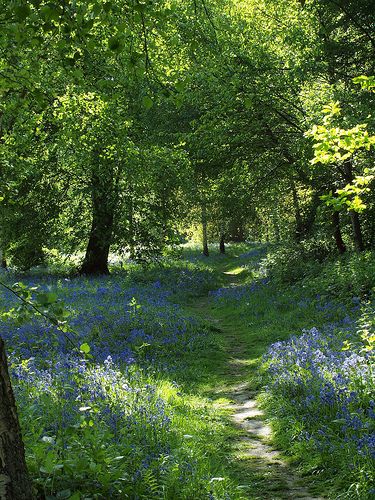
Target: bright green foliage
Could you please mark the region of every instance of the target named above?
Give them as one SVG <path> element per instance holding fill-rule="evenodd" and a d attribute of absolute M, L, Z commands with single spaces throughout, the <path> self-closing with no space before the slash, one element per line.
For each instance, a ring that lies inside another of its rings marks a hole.
<path fill-rule="evenodd" d="M 358 124 L 354 127 L 349 129 L 344 129 L 333 126 L 335 121 L 341 114 L 341 109 L 338 102 L 333 102 L 323 107 L 324 118 L 323 119 L 323 125 L 314 125 L 312 129 L 306 133 L 306 136 L 314 138 L 314 157 L 311 161 L 312 165 L 321 164 L 329 166 L 355 160 L 356 155 L 363 151 L 369 151 L 375 143 L 375 135 L 370 135 L 367 129 L 367 124 Z M 346 206 L 348 210 L 359 212 L 363 211 L 367 207 L 362 199 L 362 195 L 370 192 L 369 186 L 374 178 L 374 168 L 370 167 L 363 170 L 363 175 L 357 175 L 352 182 L 341 189 L 336 190 L 336 196 L 329 195 L 325 195 L 320 198 L 337 211 Z M 363 77 L 354 78 L 354 83 L 360 83 L 363 88 L 370 90 L 374 88 L 374 77 Z"/>
<path fill-rule="evenodd" d="M 146 283 L 149 276 L 159 281 L 158 266 L 176 258 L 162 277 L 174 293 L 184 281 L 200 280 L 202 296 L 213 286 L 212 272 L 199 260 L 180 267 L 178 246 L 195 233 L 206 244 L 220 241 L 222 254 L 227 243 L 244 240 L 275 242 L 282 245 L 268 259 L 269 274 L 277 281 L 291 283 L 306 277 L 311 288 L 318 287 L 321 265 L 328 259 L 332 264 L 325 283 L 335 293 L 338 286 L 370 294 L 372 259 L 367 252 L 375 245 L 374 140 L 374 0 L 132 0 L 0 1 L 0 248 L 3 267 L 39 273 L 54 264 L 66 278 L 68 262 L 72 274 L 105 275 L 125 267 L 128 275 Z M 147 471 L 142 469 L 142 433 L 134 437 L 137 465 L 111 442 L 110 430 L 97 424 L 98 414 L 91 405 L 82 403 L 74 439 L 69 432 L 52 444 L 49 435 L 40 443 L 38 423 L 30 432 L 32 473 L 38 477 L 38 487 L 46 497 L 55 494 L 54 481 L 61 473 L 60 451 L 66 438 L 72 446 L 72 460 L 63 463 L 73 479 L 75 464 L 81 479 L 92 486 L 100 475 L 106 497 L 111 496 L 110 483 L 114 473 L 117 490 L 126 495 L 173 497 L 177 487 L 181 463 L 189 452 L 189 438 L 171 437 L 178 461 L 167 451 L 168 436 L 159 437 L 166 448 Z M 153 349 L 167 351 L 164 344 L 152 341 L 153 329 L 166 327 L 153 308 L 131 293 L 122 305 L 134 330 L 142 330 L 143 319 L 149 330 L 143 339 L 128 341 L 140 359 L 146 360 Z M 68 332 L 66 311 L 54 290 L 30 291 L 21 287 L 18 293 L 30 304 L 41 310 L 59 329 Z M 199 485 L 205 493 L 222 498 L 233 489 L 229 480 L 208 482 L 203 457 L 210 440 L 205 436 L 197 445 Z M 193 408 L 163 381 L 160 391 L 171 391 L 179 411 L 172 418 L 177 428 L 180 414 L 188 436 L 191 414 L 206 403 L 200 400 Z M 92 363 L 95 347 L 91 340 L 105 337 L 105 330 L 97 325 L 90 330 L 91 338 L 78 338 L 76 351 L 85 363 Z M 276 330 L 263 325 L 269 313 L 258 300 L 254 305 L 256 328 L 272 341 Z M 140 371 L 134 382 L 135 392 L 151 380 L 156 383 L 159 372 L 146 375 Z M 281 300 L 270 307 L 273 318 L 285 307 L 289 312 L 286 321 L 293 322 L 292 307 Z M 39 395 L 52 423 L 63 382 L 54 394 L 54 408 Z M 143 474 L 132 489 L 127 470 L 140 466 Z M 121 384 L 128 374 L 123 372 L 115 385 L 125 402 L 128 398 Z M 77 498 L 75 488 L 63 484 L 61 496 Z M 95 453 L 88 469 L 82 457 L 88 449 Z M 141 398 L 140 406 L 129 398 L 129 408 L 139 411 L 146 402 Z M 119 345 L 125 341 L 120 327 L 113 335 Z M 194 488 L 190 483 L 184 491 L 185 498 L 193 498 Z M 200 428 L 200 437 L 214 428 L 210 423 Z M 160 479 L 164 465 L 169 473 L 164 485 Z M 26 318 L 26 308 L 15 308 L 14 313 Z M 264 290 L 258 297 L 268 301 L 272 293 Z M 246 274 L 236 264 L 233 276 Z M 101 367 L 93 366 L 90 377 L 100 373 Z M 91 427 L 100 426 L 98 442 Z M 80 384 L 80 374 L 75 372 L 73 384 Z M 283 337 L 293 333 L 283 324 Z M 118 404 L 109 390 L 110 405 Z M 116 325 L 117 317 L 110 316 L 109 325 Z M 150 407 L 156 408 L 157 399 L 150 398 Z M 360 259 L 369 259 L 367 270 Z M 150 443 L 154 432 L 148 428 Z M 95 291 L 88 285 L 88 296 Z M 183 297 L 196 293 L 190 289 Z M 304 327 L 298 319 L 294 326 Z M 199 417 L 192 420 L 199 427 Z"/>

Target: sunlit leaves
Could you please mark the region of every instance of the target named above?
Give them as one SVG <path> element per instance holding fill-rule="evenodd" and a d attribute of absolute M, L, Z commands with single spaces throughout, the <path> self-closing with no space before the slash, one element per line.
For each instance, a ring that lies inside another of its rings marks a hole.
<path fill-rule="evenodd" d="M 332 192 L 326 195 L 321 196 L 321 198 L 328 206 L 332 207 L 335 211 L 339 211 L 343 209 L 346 209 L 350 211 L 360 212 L 364 211 L 367 207 L 363 200 L 364 195 L 370 192 L 370 184 L 374 181 L 375 175 L 365 175 L 361 176 L 357 176 L 353 181 L 352 184 L 347 184 L 344 188 L 336 190 L 335 195 Z"/>
<path fill-rule="evenodd" d="M 321 163 L 328 164 L 345 161 L 350 158 L 357 151 L 361 149 L 369 150 L 374 143 L 375 137 L 369 135 L 366 124 L 359 124 L 350 129 L 342 129 L 338 127 L 331 127 L 315 125 L 306 135 L 314 138 L 315 142 L 313 146 L 315 155 L 311 162 L 313 164 Z"/>
<path fill-rule="evenodd" d="M 341 108 L 338 102 L 331 102 L 323 107 L 324 118 L 323 119 L 323 125 L 314 125 L 305 135 L 313 138 L 314 156 L 310 163 L 314 165 L 318 164 L 327 165 L 339 165 L 354 159 L 356 154 L 363 151 L 369 151 L 375 143 L 375 135 L 370 135 L 367 129 L 367 124 L 358 124 L 353 127 L 348 129 L 344 129 L 334 125 L 334 120 L 341 116 Z M 351 211 L 360 212 L 366 209 L 366 205 L 363 200 L 362 196 L 370 191 L 369 185 L 374 180 L 374 169 L 370 170 L 366 169 L 363 175 L 357 175 L 351 184 L 347 184 L 344 188 L 336 190 L 335 196 L 331 194 L 320 197 L 329 206 L 338 211 L 344 207 Z M 374 85 L 374 77 L 369 77 L 361 76 L 354 79 L 354 83 L 360 83 L 362 87 L 371 90 Z"/>
<path fill-rule="evenodd" d="M 375 92 L 375 76 L 366 76 L 363 75 L 356 77 L 353 79 L 353 83 L 360 84 L 362 89 L 367 90 L 374 92 Z"/>
<path fill-rule="evenodd" d="M 89 354 L 91 349 L 90 350 L 90 346 L 86 343 L 82 343 L 84 344 L 80 345 L 80 351 L 85 354 Z"/>
<path fill-rule="evenodd" d="M 353 127 L 348 129 L 344 129 L 334 125 L 334 119 L 341 116 L 341 108 L 338 102 L 331 102 L 323 107 L 324 118 L 323 119 L 323 125 L 314 125 L 305 135 L 314 139 L 314 158 L 310 161 L 313 165 L 319 163 L 327 165 L 345 161 L 351 158 L 358 150 L 370 150 L 371 146 L 375 144 L 375 136 L 371 136 L 367 129 L 367 124 L 358 124 Z"/>

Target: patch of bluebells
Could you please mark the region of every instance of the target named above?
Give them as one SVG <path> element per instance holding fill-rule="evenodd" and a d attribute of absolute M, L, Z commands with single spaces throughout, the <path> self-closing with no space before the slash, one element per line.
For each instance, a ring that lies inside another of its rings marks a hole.
<path fill-rule="evenodd" d="M 182 456 L 173 446 L 181 447 L 172 428 L 173 406 L 160 396 L 157 385 L 148 382 L 148 372 L 164 370 L 172 372 L 181 353 L 200 348 L 207 334 L 195 319 L 184 316 L 180 307 L 170 302 L 171 293 L 159 280 L 148 284 L 130 286 L 120 275 L 106 278 L 53 279 L 22 281 L 27 285 L 55 291 L 70 311 L 69 323 L 76 334 L 72 337 L 76 345 L 86 342 L 90 345 L 92 358 L 83 358 L 71 345 L 59 330 L 36 316 L 26 323 L 20 324 L 10 319 L 0 323 L 0 335 L 6 342 L 11 372 L 24 430 L 25 443 L 33 476 L 39 477 L 45 492 L 52 494 L 67 487 L 93 492 L 100 491 L 103 498 L 122 498 L 125 490 L 130 494 L 147 494 L 144 477 L 147 469 L 152 467 L 156 475 L 173 473 L 180 461 L 190 462 L 190 455 Z M 4 309 L 10 309 L 15 303 L 14 297 L 5 291 L 0 298 Z M 45 462 L 50 456 L 60 467 L 49 479 Z M 199 465 L 193 466 L 194 474 L 200 475 Z M 164 456 L 170 456 L 167 467 L 164 462 Z"/>
<path fill-rule="evenodd" d="M 30 461 L 35 461 L 35 456 L 42 445 L 41 438 L 52 440 L 54 444 L 49 451 L 55 453 L 64 471 L 54 477 L 54 487 L 61 487 L 68 482 L 70 487 L 84 488 L 87 492 L 99 490 L 102 494 L 111 492 L 107 488 L 108 477 L 100 477 L 94 469 L 90 469 L 88 465 L 93 459 L 101 469 L 114 458 L 110 454 L 116 451 L 118 455 L 126 449 L 132 452 L 128 457 L 124 456 L 121 463 L 131 485 L 142 475 L 144 456 L 151 450 L 156 461 L 170 451 L 169 434 L 171 430 L 172 409 L 158 394 L 156 386 L 142 383 L 139 374 L 120 370 L 109 356 L 102 364 L 92 363 L 71 353 L 67 353 L 54 359 L 39 360 L 35 358 L 23 360 L 10 353 L 9 359 L 12 370 L 16 399 L 21 410 L 26 449 L 31 456 Z M 70 463 L 79 464 L 78 456 L 82 453 L 82 448 L 86 449 L 87 460 L 81 470 L 70 470 Z M 103 452 L 99 455 L 90 457 L 90 447 L 104 448 L 110 450 L 109 454 Z M 29 425 L 30 419 L 41 424 L 35 429 Z M 43 468 L 44 455 L 39 458 L 38 466 Z M 111 490 L 117 499 L 119 490 Z M 64 449 L 68 449 L 69 453 L 64 459 Z M 92 429 L 88 434 L 84 429 Z"/>
<path fill-rule="evenodd" d="M 298 422 L 298 431 L 294 430 L 294 435 L 311 450 L 311 448 L 325 460 L 337 467 L 351 467 L 354 474 L 364 470 L 368 471 L 367 490 L 372 487 L 371 482 L 375 480 L 373 473 L 375 469 L 375 399 L 374 354 L 373 350 L 366 350 L 357 332 L 358 326 L 350 316 L 346 315 L 339 321 L 326 325 L 322 329 L 313 328 L 305 331 L 299 336 L 292 336 L 288 340 L 274 343 L 269 349 L 263 360 L 268 380 L 267 391 L 271 397 L 273 413 L 284 422 L 287 427 L 293 422 Z"/>
<path fill-rule="evenodd" d="M 261 247 L 254 248 L 250 250 L 239 255 L 239 259 L 243 260 L 254 259 L 260 258 L 265 256 L 267 253 L 267 248 L 264 246 L 259 246 Z"/>
<path fill-rule="evenodd" d="M 197 321 L 193 318 L 183 315 L 179 306 L 170 302 L 171 292 L 161 285 L 160 281 L 153 282 L 149 285 L 124 286 L 121 277 L 107 278 L 81 279 L 50 281 L 48 285 L 34 281 L 26 285 L 31 286 L 38 285 L 40 290 L 56 290 L 59 297 L 71 312 L 69 324 L 76 334 L 73 339 L 77 345 L 88 342 L 91 348 L 91 353 L 97 361 L 102 362 L 110 355 L 115 363 L 132 364 L 137 358 L 136 352 L 141 345 L 148 344 L 156 347 L 161 356 L 168 356 L 172 365 L 176 350 L 190 349 L 195 340 L 199 342 L 204 336 Z M 44 353 L 45 357 L 54 353 L 64 354 L 71 349 L 71 345 L 55 326 L 49 325 L 36 317 L 28 323 L 21 325 L 9 322 L 0 323 L 0 336 L 24 358 L 33 357 L 36 352 Z M 8 292 L 2 296 L 4 306 L 7 310 L 14 305 L 14 298 Z M 172 346 L 172 348 L 160 350 L 160 346 Z"/>
<path fill-rule="evenodd" d="M 219 288 L 208 293 L 216 302 L 239 301 L 258 291 L 269 283 L 269 278 L 262 278 L 261 280 L 255 281 L 248 285 L 227 287 Z"/>

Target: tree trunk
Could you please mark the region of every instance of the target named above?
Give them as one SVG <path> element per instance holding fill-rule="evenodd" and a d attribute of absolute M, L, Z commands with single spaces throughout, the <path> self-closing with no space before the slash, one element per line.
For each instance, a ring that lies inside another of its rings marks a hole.
<path fill-rule="evenodd" d="M 365 247 L 363 242 L 362 231 L 360 222 L 359 215 L 357 212 L 351 211 L 349 213 L 350 215 L 352 228 L 353 230 L 353 237 L 355 245 L 357 251 L 360 252 L 364 251 Z"/>
<path fill-rule="evenodd" d="M 80 274 L 93 275 L 109 274 L 108 261 L 108 256 L 112 238 L 114 217 L 114 213 L 116 202 L 116 188 L 113 177 L 108 177 L 108 171 L 105 171 L 99 167 L 92 174 L 92 194 L 92 222 L 89 239 L 84 260 L 79 271 Z"/>
<path fill-rule="evenodd" d="M 335 242 L 338 250 L 340 254 L 342 254 L 346 252 L 346 247 L 344 241 L 343 242 L 340 226 L 340 217 L 339 212 L 335 211 L 332 215 L 333 235 L 334 233 Z"/>
<path fill-rule="evenodd" d="M 353 233 L 353 238 L 356 250 L 359 252 L 363 251 L 365 249 L 364 245 L 363 240 L 361 225 L 358 213 L 352 210 L 349 212 Z M 354 176 L 353 175 L 352 160 L 350 159 L 344 162 L 344 167 L 345 179 L 346 183 L 351 184 L 353 183 Z"/>
<path fill-rule="evenodd" d="M 201 209 L 202 209 L 201 215 L 202 229 L 202 239 L 203 253 L 207 258 L 209 255 L 208 245 L 207 230 L 207 215 L 206 206 L 203 202 Z"/>
<path fill-rule="evenodd" d="M 89 240 L 86 251 L 85 257 L 80 269 L 80 274 L 89 275 L 96 275 L 109 274 L 108 259 L 112 235 L 113 219 L 113 214 L 103 214 L 101 210 L 97 210 L 98 207 L 94 208 L 93 217 Z"/>
<path fill-rule="evenodd" d="M 7 267 L 7 263 L 5 255 L 5 251 L 4 253 L 1 249 L 0 251 L 0 267 L 4 269 L 8 268 Z"/>
<path fill-rule="evenodd" d="M 0 337 L 0 500 L 29 500 L 33 498 L 31 483 L 26 466 L 24 448 L 14 397 L 9 377 L 7 362 L 3 340 Z"/>
<path fill-rule="evenodd" d="M 294 181 L 292 181 L 292 192 L 293 204 L 295 215 L 296 225 L 295 234 L 295 238 L 297 242 L 301 242 L 303 235 L 303 222 L 300 208 L 298 196 Z"/>
<path fill-rule="evenodd" d="M 219 245 L 220 251 L 221 254 L 225 254 L 225 238 L 223 232 L 220 237 L 220 241 Z"/>

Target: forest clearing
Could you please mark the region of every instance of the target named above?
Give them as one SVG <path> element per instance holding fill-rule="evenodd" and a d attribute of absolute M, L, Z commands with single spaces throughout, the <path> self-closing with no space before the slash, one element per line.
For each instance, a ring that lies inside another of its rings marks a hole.
<path fill-rule="evenodd" d="M 0 500 L 91 500 L 124 499 L 206 500 L 350 499 L 375 499 L 375 249 L 375 142 L 375 0 L 0 0 Z"/>

